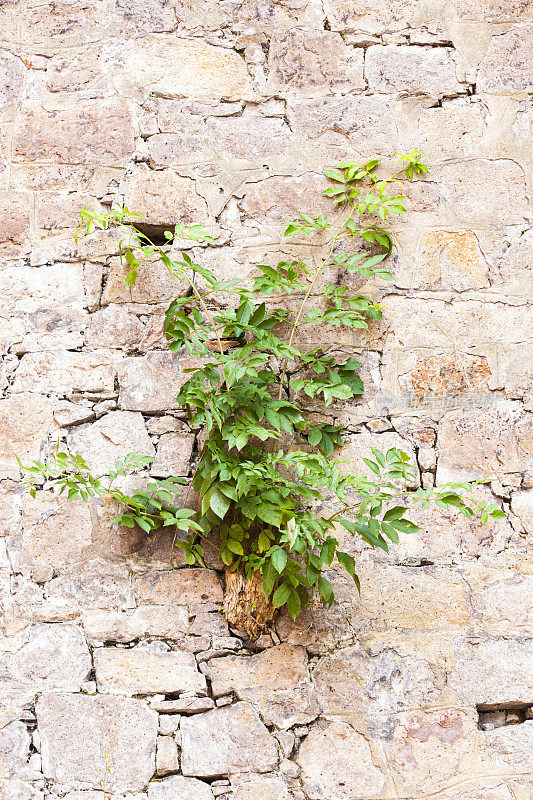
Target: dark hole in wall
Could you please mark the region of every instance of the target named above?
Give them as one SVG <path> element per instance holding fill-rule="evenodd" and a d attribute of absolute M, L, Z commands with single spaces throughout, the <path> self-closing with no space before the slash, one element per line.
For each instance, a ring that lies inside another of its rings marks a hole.
<path fill-rule="evenodd" d="M 503 726 L 519 724 L 524 722 L 529 719 L 533 719 L 533 703 L 518 703 L 489 704 L 480 704 L 477 706 L 478 716 L 478 728 L 482 730 L 490 730 Z"/>
<path fill-rule="evenodd" d="M 174 225 L 150 224 L 139 222 L 134 222 L 136 228 L 150 240 L 154 244 L 158 246 L 166 245 L 170 242 L 164 235 L 166 231 L 173 233 Z M 147 241 L 144 243 L 148 244 L 150 242 Z"/>

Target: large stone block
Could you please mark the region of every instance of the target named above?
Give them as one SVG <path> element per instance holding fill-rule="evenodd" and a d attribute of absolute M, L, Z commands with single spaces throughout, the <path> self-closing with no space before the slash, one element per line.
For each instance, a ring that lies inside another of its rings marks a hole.
<path fill-rule="evenodd" d="M 428 48 L 416 46 L 376 45 L 367 50 L 365 62 L 365 75 L 371 88 L 375 91 L 386 93 L 402 92 L 427 94 L 431 96 L 453 95 L 465 91 L 465 85 L 458 78 L 458 66 L 457 57 L 452 49 L 440 48 Z"/>
<path fill-rule="evenodd" d="M 7 259 L 17 258 L 28 250 L 28 239 L 30 232 L 30 217 L 29 196 L 22 192 L 0 192 L 0 256 Z"/>
<path fill-rule="evenodd" d="M 170 231 L 176 223 L 180 222 L 187 225 L 205 222 L 207 217 L 207 206 L 205 200 L 199 196 L 196 190 L 194 181 L 189 178 L 179 177 L 173 170 L 162 170 L 158 171 L 144 170 L 126 179 L 124 190 L 125 194 L 125 202 L 128 207 L 141 215 L 141 222 L 160 227 L 166 225 Z"/>
<path fill-rule="evenodd" d="M 135 593 L 139 600 L 158 605 L 175 602 L 181 605 L 195 605 L 205 603 L 220 603 L 222 599 L 222 587 L 215 571 L 200 568 L 159 571 L 154 571 L 135 576 L 134 581 Z"/>
<path fill-rule="evenodd" d="M 16 126 L 13 145 L 13 158 L 17 161 L 51 161 L 69 164 L 93 164 L 101 166 L 122 166 L 133 153 L 133 122 L 129 106 L 122 100 L 99 100 L 79 100 L 76 105 L 67 109 L 47 110 L 35 105 L 23 107 Z"/>
<path fill-rule="evenodd" d="M 264 165 L 281 157 L 288 145 L 290 138 L 290 129 L 283 120 L 259 116 L 221 117 L 209 118 L 207 125 L 207 139 L 215 149 L 214 157 L 215 163 L 220 159 L 224 162 L 242 162 L 246 165 L 257 166 L 258 162 Z"/>
<path fill-rule="evenodd" d="M 9 267 L 0 270 L 0 292 L 3 299 L 3 310 L 7 313 L 19 315 L 28 315 L 45 310 L 58 310 L 65 307 L 81 310 L 85 302 L 83 265 L 60 263 L 38 267 L 19 266 L 15 269 Z"/>
<path fill-rule="evenodd" d="M 233 705 L 210 711 L 206 713 L 182 719 L 181 723 L 182 745 L 182 771 L 185 776 L 211 777 L 240 772 L 269 772 L 277 766 L 278 759 L 276 742 L 253 709 L 246 702 L 240 702 Z"/>
<path fill-rule="evenodd" d="M 439 484 L 449 481 L 499 477 L 512 473 L 520 473 L 533 467 L 533 422 L 532 415 L 523 413 L 520 405 L 515 402 L 507 401 L 486 409 L 473 408 L 459 409 L 446 413 L 439 424 L 437 480 Z"/>
<path fill-rule="evenodd" d="M 114 389 L 114 366 L 108 355 L 101 353 L 74 352 L 57 350 L 38 353 L 29 353 L 24 355 L 15 376 L 13 392 L 28 392 L 64 394 L 71 394 L 74 390 L 98 393 L 112 393 Z"/>
<path fill-rule="evenodd" d="M 20 474 L 17 457 L 26 465 L 40 456 L 41 450 L 52 427 L 52 409 L 49 400 L 45 397 L 34 395 L 20 395 L 0 400 L 0 475 L 5 478 L 9 477 L 17 479 Z"/>
<path fill-rule="evenodd" d="M 531 693 L 531 670 L 532 640 L 525 637 L 504 639 L 485 638 L 478 641 L 466 642 L 461 639 L 456 643 L 456 662 L 448 677 L 448 686 L 455 691 L 461 702 L 468 706 L 481 705 L 500 705 L 529 702 Z"/>
<path fill-rule="evenodd" d="M 14 721 L 0 729 L 0 779 L 12 778 L 17 776 L 29 757 L 30 737 L 26 725 L 19 721 Z"/>
<path fill-rule="evenodd" d="M 455 16 L 462 20 L 467 20 L 484 21 L 494 23 L 505 22 L 524 19 L 527 20 L 531 14 L 531 4 L 530 0 L 454 0 L 451 4 L 451 15 Z"/>
<path fill-rule="evenodd" d="M 118 69 L 114 80 L 124 92 L 137 92 L 141 96 L 146 96 L 151 92 L 168 97 L 192 97 L 199 99 L 251 100 L 253 96 L 252 82 L 244 61 L 235 51 L 222 47 L 210 45 L 194 39 L 185 39 L 173 35 L 165 37 L 148 36 L 135 40 L 128 45 L 123 72 Z"/>
<path fill-rule="evenodd" d="M 511 507 L 512 511 L 520 520 L 524 528 L 527 533 L 533 533 L 533 488 L 527 490 L 514 493 L 511 502 Z"/>
<path fill-rule="evenodd" d="M 315 217 L 321 214 L 328 214 L 331 209 L 331 202 L 326 198 L 322 197 L 321 192 L 327 185 L 322 176 L 310 173 L 300 177 L 272 177 L 253 185 L 248 188 L 242 204 L 246 215 L 259 222 L 277 226 L 298 216 L 300 210 Z"/>
<path fill-rule="evenodd" d="M 374 765 L 369 745 L 365 738 L 345 722 L 321 722 L 313 727 L 309 735 L 303 740 L 296 760 L 302 770 L 302 780 L 303 788 L 310 800 L 321 800 L 328 798 L 339 800 L 351 800 L 356 797 L 381 798 L 386 784 L 385 775 Z"/>
<path fill-rule="evenodd" d="M 117 12 L 131 25 L 136 32 L 142 35 L 150 33 L 172 31 L 176 25 L 176 0 L 117 0 L 116 7 Z"/>
<path fill-rule="evenodd" d="M 307 664 L 307 654 L 303 648 L 283 644 L 250 657 L 234 656 L 214 659 L 209 662 L 209 675 L 211 679 L 213 692 L 216 697 L 235 691 L 239 699 L 248 701 L 261 715 L 266 724 L 273 724 L 278 727 L 287 728 L 295 724 L 306 724 L 318 716 L 319 710 L 309 678 Z"/>
<path fill-rule="evenodd" d="M 492 282 L 500 287 L 507 294 L 530 298 L 533 297 L 533 231 L 529 230 L 511 244 L 504 252 L 502 256 L 498 261 L 497 266 L 491 274 Z"/>
<path fill-rule="evenodd" d="M 189 691 L 202 693 L 206 691 L 205 677 L 199 672 L 193 655 L 183 651 L 157 653 L 137 648 L 130 649 L 108 648 L 98 648 L 94 654 L 94 665 L 99 692 L 130 695 L 153 694 L 170 694 Z"/>
<path fill-rule="evenodd" d="M 180 355 L 167 351 L 152 352 L 141 358 L 135 357 L 124 359 L 118 368 L 119 392 L 119 407 L 132 411 L 158 412 L 173 409 L 177 407 L 176 397 L 182 385 L 189 379 L 190 375 L 182 371 L 184 359 Z"/>
<path fill-rule="evenodd" d="M 418 4 L 417 0 L 371 0 L 362 6 L 358 6 L 349 0 L 326 0 L 324 5 L 327 18 L 331 26 L 331 30 L 343 32 L 367 32 L 373 34 L 397 31 L 411 26 Z"/>
<path fill-rule="evenodd" d="M 73 615 L 77 616 L 82 610 L 91 611 L 98 609 L 114 610 L 133 607 L 130 572 L 125 566 L 107 561 L 102 558 L 94 558 L 80 564 L 74 565 L 60 575 L 47 583 L 47 595 L 52 601 L 65 605 Z"/>
<path fill-rule="evenodd" d="M 90 348 L 97 348 L 101 347 L 118 348 L 130 350 L 139 348 L 146 330 L 137 315 L 117 303 L 98 311 L 91 315 L 85 334 L 85 344 Z"/>
<path fill-rule="evenodd" d="M 35 692 L 49 690 L 78 691 L 82 683 L 86 680 L 91 667 L 91 657 L 83 633 L 79 627 L 70 623 L 60 624 L 36 624 L 27 628 L 11 640 L 5 642 L 6 647 L 0 654 L 0 675 L 5 686 L 12 689 L 27 688 Z"/>
<path fill-rule="evenodd" d="M 531 24 L 515 27 L 508 31 L 492 37 L 491 44 L 485 57 L 479 67 L 479 73 L 476 86 L 478 91 L 494 94 L 511 94 L 531 92 L 533 88 L 533 26 Z"/>
<path fill-rule="evenodd" d="M 524 223 L 527 212 L 525 177 L 523 168 L 513 160 L 502 158 L 497 159 L 474 159 L 463 163 L 459 162 L 443 165 L 440 169 L 440 186 L 453 217 L 459 224 L 487 226 L 493 227 Z"/>
<path fill-rule="evenodd" d="M 502 773 L 516 773 L 530 778 L 533 770 L 533 720 L 526 720 L 523 724 L 501 727 L 494 730 L 482 732 L 480 736 L 483 744 L 483 748 L 481 757 L 483 768 L 489 772 Z"/>
<path fill-rule="evenodd" d="M 110 269 L 102 296 L 102 305 L 106 306 L 111 303 L 132 304 L 145 304 L 157 308 L 158 304 L 167 303 L 179 296 L 183 295 L 189 285 L 184 281 L 180 281 L 172 277 L 167 269 L 159 259 L 153 258 L 146 259 L 139 267 L 136 283 L 131 290 L 125 283 L 125 278 L 130 269 L 125 259 L 114 258 L 110 259 Z"/>
<path fill-rule="evenodd" d="M 67 788 L 78 789 L 97 789 L 101 787 L 102 776 L 106 774 L 106 790 L 123 792 L 144 790 L 154 773 L 158 715 L 142 701 L 136 699 L 47 693 L 38 700 L 36 711 L 41 742 L 42 766 L 44 775 Z"/>
<path fill-rule="evenodd" d="M 239 785 L 235 793 L 235 800 L 291 800 L 287 786 L 280 778 L 261 778 L 254 775 L 251 780 L 245 782 Z"/>
<path fill-rule="evenodd" d="M 352 91 L 356 88 L 363 89 L 365 85 L 363 79 L 363 50 L 347 48 L 339 34 L 328 31 L 305 31 L 297 29 L 286 33 L 278 33 L 272 37 L 269 53 L 269 67 L 268 90 L 273 93 L 288 93 L 297 92 L 310 95 Z"/>
<path fill-rule="evenodd" d="M 168 639 L 179 639 L 189 630 L 189 615 L 186 607 L 172 604 L 154 606 L 144 605 L 128 611 L 96 610 L 90 610 L 84 615 L 83 624 L 86 635 L 90 640 L 104 643 L 109 642 L 116 642 L 127 643 L 147 636 Z"/>
<path fill-rule="evenodd" d="M 0 92 L 0 111 L 4 116 L 7 110 L 13 112 L 22 95 L 24 88 L 26 77 L 26 71 L 21 60 L 7 50 L 0 50 L 0 72 L 3 77 Z"/>
<path fill-rule="evenodd" d="M 157 450 L 157 456 L 151 467 L 150 474 L 157 477 L 184 476 L 189 473 L 189 467 L 195 440 L 194 434 L 189 435 L 182 433 L 166 433 L 161 436 Z"/>
<path fill-rule="evenodd" d="M 338 452 L 339 459 L 344 462 L 339 465 L 340 470 L 345 474 L 363 475 L 368 478 L 378 478 L 375 474 L 362 459 L 372 457 L 371 447 L 375 448 L 385 454 L 390 448 L 397 448 L 407 453 L 411 460 L 414 473 L 418 475 L 415 452 L 411 443 L 394 432 L 387 431 L 381 434 L 373 434 L 365 432 L 352 435 L 345 442 Z"/>
<path fill-rule="evenodd" d="M 155 454 L 155 449 L 146 430 L 141 413 L 114 411 L 105 415 L 94 423 L 89 423 L 74 427 L 68 437 L 69 450 L 73 453 L 82 455 L 90 469 L 101 476 L 113 468 L 116 461 L 131 452 L 151 456 Z"/>
<path fill-rule="evenodd" d="M 151 781 L 148 788 L 148 800 L 176 800 L 177 797 L 180 800 L 213 800 L 213 794 L 209 785 L 195 778 L 187 778 L 180 776 L 173 776 L 160 781 Z"/>

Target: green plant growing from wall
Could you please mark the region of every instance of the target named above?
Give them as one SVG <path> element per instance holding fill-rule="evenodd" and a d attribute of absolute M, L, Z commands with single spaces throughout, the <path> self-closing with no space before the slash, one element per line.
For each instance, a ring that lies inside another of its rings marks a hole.
<path fill-rule="evenodd" d="M 81 457 L 58 450 L 45 462 L 22 468 L 33 493 L 43 481 L 69 498 L 103 496 L 117 502 L 121 511 L 112 521 L 123 526 L 140 526 L 148 535 L 164 526 L 176 529 L 175 545 L 184 551 L 186 564 L 203 564 L 202 540 L 217 532 L 227 579 L 225 609 L 229 621 L 253 637 L 272 620 L 277 610 L 285 607 L 294 619 L 316 591 L 326 606 L 334 602 L 333 588 L 326 574 L 336 558 L 359 586 L 354 557 L 338 548 L 337 526 L 387 552 L 390 544 L 419 529 L 407 516 L 412 505 L 454 507 L 467 517 L 480 513 L 482 522 L 505 515 L 495 504 L 480 503 L 473 497 L 473 483 L 453 483 L 433 489 L 416 489 L 416 469 L 405 452 L 395 447 L 383 453 L 374 448 L 365 460 L 373 478 L 351 473 L 334 455 L 334 448 L 342 443 L 342 427 L 309 420 L 304 398 L 315 398 L 326 408 L 338 400 L 347 401 L 364 393 L 355 357 L 339 362 L 322 348 L 306 349 L 306 329 L 365 329 L 381 316 L 380 306 L 341 283 L 322 285 L 325 271 L 391 281 L 393 276 L 385 265 L 394 245 L 385 227 L 389 216 L 406 213 L 400 184 L 428 171 L 417 150 L 405 155 L 398 154 L 399 168 L 391 177 L 378 177 L 378 157 L 361 164 L 347 161 L 323 172 L 331 185 L 322 192 L 334 206 L 333 219 L 302 214 L 285 226 L 284 237 L 313 241 L 323 254 L 313 268 L 298 260 L 282 261 L 275 267 L 259 265 L 251 290 L 237 280 L 222 281 L 193 258 L 192 247 L 209 246 L 212 240 L 200 226 L 178 225 L 165 235 L 169 245 L 177 238 L 190 240 L 190 248 L 171 258 L 171 247 L 154 245 L 137 225 L 138 215 L 119 207 L 104 215 L 83 209 L 82 225 L 88 233 L 119 223 L 125 231 L 120 254 L 129 268 L 125 283 L 133 287 L 142 261 L 158 257 L 174 278 L 188 282 L 188 292 L 171 303 L 165 315 L 164 329 L 171 351 L 191 353 L 199 363 L 177 395 L 177 403 L 187 411 L 191 429 L 204 432 L 204 441 L 191 482 L 179 477 L 151 481 L 146 488 L 129 494 L 117 487 L 117 479 L 148 465 L 152 459 L 130 453 L 105 480 L 94 477 Z M 198 509 L 194 512 L 176 499 L 187 482 L 199 494 Z M 224 305 L 215 302 L 215 295 L 222 292 L 231 299 Z M 331 514 L 315 513 L 317 504 L 330 506 Z"/>

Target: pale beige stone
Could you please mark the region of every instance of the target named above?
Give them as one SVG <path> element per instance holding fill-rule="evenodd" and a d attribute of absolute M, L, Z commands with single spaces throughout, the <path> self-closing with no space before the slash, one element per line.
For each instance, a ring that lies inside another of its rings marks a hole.
<path fill-rule="evenodd" d="M 158 721 L 156 712 L 148 708 L 145 702 L 136 699 L 47 693 L 38 700 L 36 711 L 41 741 L 42 767 L 45 776 L 68 788 L 79 789 L 97 789 L 101 787 L 102 774 L 107 773 L 107 789 L 111 791 L 138 791 L 144 789 L 153 775 L 155 767 L 155 753 Z"/>
<path fill-rule="evenodd" d="M 272 771 L 277 765 L 278 760 L 276 743 L 254 710 L 244 701 L 235 704 L 183 719 L 181 723 L 182 743 L 181 767 L 185 776 L 211 777 L 243 771 L 251 771 L 260 773 Z"/>
<path fill-rule="evenodd" d="M 377 478 L 376 474 L 368 467 L 363 458 L 373 458 L 371 450 L 372 446 L 384 454 L 390 449 L 397 448 L 407 453 L 411 460 L 413 471 L 416 479 L 418 472 L 414 450 L 411 443 L 394 432 L 387 431 L 381 434 L 359 433 L 346 438 L 344 445 L 338 451 L 338 458 L 345 463 L 338 464 L 340 469 L 344 474 L 362 475 L 368 478 Z"/>
<path fill-rule="evenodd" d="M 4 477 L 18 478 L 20 473 L 17 456 L 25 466 L 40 456 L 41 450 L 52 427 L 52 409 L 48 398 L 37 395 L 19 395 L 0 400 L 0 474 Z"/>
<path fill-rule="evenodd" d="M 371 88 L 375 91 L 386 93 L 396 92 L 423 93 L 432 96 L 451 95 L 465 91 L 464 85 L 458 78 L 458 65 L 455 54 L 451 49 L 414 47 L 391 45 L 374 45 L 367 50 L 365 61 L 365 75 Z"/>
<path fill-rule="evenodd" d="M 456 291 L 481 288 L 489 285 L 488 276 L 488 266 L 480 248 L 478 239 L 472 231 L 450 231 L 444 230 L 428 232 L 424 234 L 420 245 L 422 280 L 417 282 L 419 287 L 432 289 L 445 288 L 450 288 Z M 410 288 L 415 284 L 411 283 Z"/>
<path fill-rule="evenodd" d="M 15 778 L 14 780 L 0 781 L 0 796 L 1 800 L 44 800 L 44 794 L 42 790 L 37 788 L 32 784 Z"/>
<path fill-rule="evenodd" d="M 145 327 L 140 321 L 137 315 L 117 304 L 113 304 L 92 314 L 85 333 L 85 343 L 89 348 L 109 347 L 114 348 L 133 349 L 139 347 L 145 332 Z"/>
<path fill-rule="evenodd" d="M 309 678 L 307 666 L 307 656 L 304 649 L 283 644 L 250 657 L 245 657 L 238 655 L 214 659 L 209 662 L 209 676 L 212 682 L 212 689 L 215 697 L 235 692 L 240 700 L 245 700 L 258 710 L 266 724 L 274 724 L 278 727 L 288 728 L 295 724 L 305 724 L 313 720 L 320 712 Z"/>
<path fill-rule="evenodd" d="M 193 97 L 199 99 L 251 100 L 253 96 L 252 83 L 244 61 L 235 51 L 172 35 L 167 37 L 147 36 L 136 40 L 128 47 L 125 59 L 124 75 L 118 74 L 115 79 L 126 91 L 134 89 L 145 96 L 152 92 L 169 97 Z"/>
<path fill-rule="evenodd" d="M 166 411 L 177 407 L 176 397 L 182 385 L 189 379 L 190 375 L 182 371 L 182 360 L 179 355 L 168 351 L 152 352 L 141 358 L 136 357 L 124 359 L 118 369 L 118 377 L 120 389 L 119 398 L 120 407 L 128 410 L 153 412 Z"/>
<path fill-rule="evenodd" d="M 117 0 L 116 8 L 118 13 L 128 22 L 132 25 L 136 32 L 143 34 L 174 30 L 176 23 L 176 0 Z"/>
<path fill-rule="evenodd" d="M 70 229 L 76 230 L 80 222 L 80 212 L 85 208 L 89 208 L 97 213 L 101 213 L 104 209 L 97 199 L 86 193 L 79 192 L 63 193 L 46 193 L 42 192 L 38 198 L 36 205 L 36 225 L 44 230 L 54 232 Z"/>
<path fill-rule="evenodd" d="M 153 571 L 134 577 L 134 589 L 139 600 L 157 605 L 173 602 L 184 604 L 218 603 L 222 601 L 222 589 L 215 571 L 198 568 L 159 572 Z"/>
<path fill-rule="evenodd" d="M 29 757 L 30 738 L 27 728 L 22 722 L 14 721 L 5 726 L 0 729 L 0 779 L 12 778 L 17 775 Z"/>
<path fill-rule="evenodd" d="M 179 771 L 179 759 L 178 750 L 175 740 L 170 736 L 157 736 L 156 763 L 156 775 L 162 776 Z"/>
<path fill-rule="evenodd" d="M 327 185 L 322 176 L 314 174 L 309 174 L 299 177 L 272 177 L 250 187 L 247 191 L 243 201 L 243 208 L 246 215 L 262 223 L 278 226 L 298 216 L 300 210 L 315 217 L 321 214 L 327 214 L 330 210 L 330 204 L 327 198 L 321 197 L 320 193 Z"/>
<path fill-rule="evenodd" d="M 493 37 L 488 51 L 479 68 L 479 73 L 476 90 L 493 94 L 509 94 L 532 91 L 533 85 L 533 26 L 530 24 L 516 27 Z"/>
<path fill-rule="evenodd" d="M 366 739 L 345 722 L 321 722 L 313 727 L 309 735 L 303 740 L 296 760 L 302 770 L 302 779 L 303 787 L 310 800 L 322 800 L 322 798 L 334 798 L 338 800 L 350 800 L 355 797 L 376 798 L 381 797 L 386 783 L 385 775 L 374 765 L 370 749 Z"/>
<path fill-rule="evenodd" d="M 112 411 L 105 415 L 95 422 L 77 426 L 69 433 L 68 440 L 69 449 L 72 453 L 82 455 L 90 469 L 100 475 L 105 474 L 114 467 L 116 461 L 131 452 L 141 455 L 151 456 L 155 454 L 155 449 L 145 428 L 142 415 L 138 413 L 122 411 Z"/>
<path fill-rule="evenodd" d="M 67 605 L 71 611 L 77 615 L 82 610 L 106 609 L 111 610 L 129 608 L 134 606 L 131 585 L 130 571 L 123 565 L 112 563 L 101 558 L 96 557 L 79 565 L 75 565 L 47 583 L 47 595 L 53 601 L 58 601 Z"/>
<path fill-rule="evenodd" d="M 83 50 L 81 53 L 68 55 L 63 54 L 50 57 L 46 72 L 46 85 L 51 92 L 74 91 L 89 91 L 93 93 L 103 89 L 105 85 L 103 66 L 102 49 L 97 45 Z"/>
<path fill-rule="evenodd" d="M 511 502 L 511 507 L 512 511 L 520 520 L 526 532 L 530 533 L 533 532 L 533 489 L 529 489 L 525 491 L 520 491 L 513 494 Z"/>
<path fill-rule="evenodd" d="M 441 108 L 421 109 L 417 122 L 416 133 L 411 136 L 409 141 L 422 152 L 428 164 L 444 158 L 478 157 L 483 146 L 487 130 L 487 112 L 485 106 L 474 98 L 466 98 L 460 97 L 446 102 Z"/>
<path fill-rule="evenodd" d="M 23 193 L 7 192 L 1 191 L 0 196 L 0 256 L 4 258 L 17 258 L 27 250 L 27 242 L 30 231 L 30 217 L 29 196 Z"/>
<path fill-rule="evenodd" d="M 188 435 L 181 433 L 167 433 L 162 435 L 159 441 L 157 449 L 157 456 L 151 466 L 150 473 L 155 476 L 164 478 L 172 476 L 188 475 L 190 462 L 195 439 L 194 435 Z"/>
<path fill-rule="evenodd" d="M 180 776 L 174 776 L 161 781 L 151 781 L 148 788 L 148 800 L 175 800 L 176 797 L 182 800 L 213 800 L 213 795 L 209 785 L 195 778 L 187 778 Z"/>
<path fill-rule="evenodd" d="M 520 473 L 531 467 L 533 460 L 533 430 L 531 414 L 523 414 L 520 405 L 515 402 L 509 401 L 484 409 L 460 409 L 445 414 L 439 426 L 438 449 L 439 454 L 437 473 L 438 484 L 453 480 L 469 480 L 480 477 L 499 477 L 509 473 Z"/>
<path fill-rule="evenodd" d="M 242 116 L 238 117 L 215 117 L 208 120 L 207 127 L 207 139 L 211 143 L 212 153 L 216 163 L 218 160 L 244 162 L 248 165 L 257 166 L 258 160 L 263 165 L 280 157 L 288 146 L 290 135 L 290 129 L 283 120 L 258 116 Z"/>
<path fill-rule="evenodd" d="M 483 767 L 488 770 L 505 774 L 516 772 L 530 777 L 533 767 L 533 720 L 527 720 L 519 725 L 511 725 L 488 731 L 482 732 L 481 739 L 483 744 L 482 759 Z"/>
<path fill-rule="evenodd" d="M 139 267 L 135 285 L 130 289 L 125 283 L 125 279 L 130 269 L 125 259 L 113 258 L 110 264 L 110 270 L 102 296 L 102 305 L 106 306 L 112 303 L 135 304 L 144 304 L 157 309 L 158 304 L 167 303 L 184 293 L 188 284 L 172 277 L 167 269 L 159 259 L 151 258 L 145 260 Z"/>
<path fill-rule="evenodd" d="M 39 624 L 31 625 L 13 638 L 3 642 L 3 650 L 0 654 L 0 673 L 6 689 L 28 688 L 35 693 L 46 690 L 79 691 L 81 685 L 86 679 L 91 667 L 91 657 L 81 629 L 75 624 L 65 622 L 56 624 Z"/>
<path fill-rule="evenodd" d="M 530 599 L 533 595 L 533 575 L 499 575 L 476 576 L 471 568 L 465 572 L 472 589 L 472 605 L 484 629 L 493 635 L 506 635 L 520 632 L 526 634 L 533 632 L 533 604 Z"/>
<path fill-rule="evenodd" d="M 503 22 L 524 19 L 528 19 L 531 14 L 531 4 L 530 0 L 454 0 L 451 5 L 452 13 L 461 19 L 474 20 L 481 20 L 489 22 Z"/>
<path fill-rule="evenodd" d="M 133 695 L 146 694 L 170 694 L 187 691 L 205 692 L 206 686 L 205 677 L 199 672 L 193 655 L 182 651 L 154 653 L 136 648 L 130 649 L 105 647 L 97 649 L 94 655 L 94 661 L 97 684 L 100 691 L 106 693 Z"/>
<path fill-rule="evenodd" d="M 280 778 L 260 778 L 254 777 L 249 781 L 242 784 L 236 789 L 235 796 L 235 800 L 291 800 L 287 786 Z"/>
<path fill-rule="evenodd" d="M 94 413 L 91 407 L 77 403 L 72 403 L 66 400 L 58 400 L 53 407 L 53 414 L 54 420 L 60 427 L 66 427 L 88 421 L 94 417 Z"/>
<path fill-rule="evenodd" d="M 330 94 L 335 91 L 342 92 L 351 91 L 355 88 L 364 89 L 362 70 L 363 62 L 363 51 L 358 49 L 349 50 L 338 33 L 327 31 L 307 31 L 295 30 L 284 34 L 274 34 L 270 44 L 268 90 L 274 93 Z"/>
<path fill-rule="evenodd" d="M 331 26 L 331 30 L 346 32 L 356 31 L 375 34 L 405 29 L 412 20 L 418 4 L 416 0 L 392 0 L 388 2 L 384 0 L 371 0 L 360 7 L 349 0 L 326 0 L 325 5 L 326 14 Z"/>
<path fill-rule="evenodd" d="M 23 92 L 26 78 L 26 71 L 21 60 L 7 50 L 0 50 L 0 72 L 3 76 L 2 85 L 0 92 L 0 112 L 13 111 L 21 97 Z"/>
<path fill-rule="evenodd" d="M 491 276 L 494 282 L 507 294 L 515 294 L 520 297 L 533 297 L 533 231 L 526 231 L 519 239 L 515 241 L 506 249 L 498 263 L 497 268 Z"/>
<path fill-rule="evenodd" d="M 144 170 L 126 179 L 125 188 L 125 202 L 128 207 L 142 216 L 140 222 L 161 227 L 166 227 L 171 231 L 174 225 L 181 222 L 186 225 L 205 223 L 207 216 L 207 206 L 205 200 L 198 195 L 193 179 L 179 177 L 173 170 L 165 170 L 153 171 Z"/>
<path fill-rule="evenodd" d="M 133 152 L 133 123 L 128 105 L 120 100 L 105 101 L 101 100 L 80 100 L 74 107 L 66 109 L 47 110 L 35 105 L 28 105 L 22 111 L 18 120 L 13 143 L 13 156 L 16 161 L 51 161 L 75 164 L 93 164 L 121 167 Z"/>
<path fill-rule="evenodd" d="M 64 394 L 71 394 L 74 390 L 98 393 L 112 393 L 114 389 L 114 364 L 105 353 L 84 353 L 56 350 L 39 353 L 29 353 L 24 356 L 17 371 L 13 385 L 13 392 L 34 392 Z"/>
<path fill-rule="evenodd" d="M 179 638 L 189 630 L 189 615 L 186 607 L 174 604 L 153 606 L 143 605 L 125 612 L 106 610 L 90 610 L 84 615 L 83 626 L 87 637 L 91 640 L 101 642 L 118 642 L 125 643 L 140 639 L 144 636 L 149 636 L 167 639 Z"/>
<path fill-rule="evenodd" d="M 456 646 L 456 662 L 448 678 L 448 685 L 454 690 L 461 701 L 467 705 L 520 703 L 530 693 L 531 640 L 523 638 L 495 639 L 486 637 L 477 642 L 468 643 L 458 639 Z"/>

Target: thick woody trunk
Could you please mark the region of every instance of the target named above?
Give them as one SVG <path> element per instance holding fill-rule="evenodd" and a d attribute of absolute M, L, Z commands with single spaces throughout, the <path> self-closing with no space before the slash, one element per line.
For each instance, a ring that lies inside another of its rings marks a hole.
<path fill-rule="evenodd" d="M 262 576 L 258 573 L 254 573 L 250 581 L 242 571 L 233 573 L 226 570 L 226 587 L 224 599 L 225 616 L 231 626 L 247 634 L 251 639 L 255 639 L 272 624 L 277 612 L 273 607 L 271 602 L 265 595 L 262 588 Z"/>

